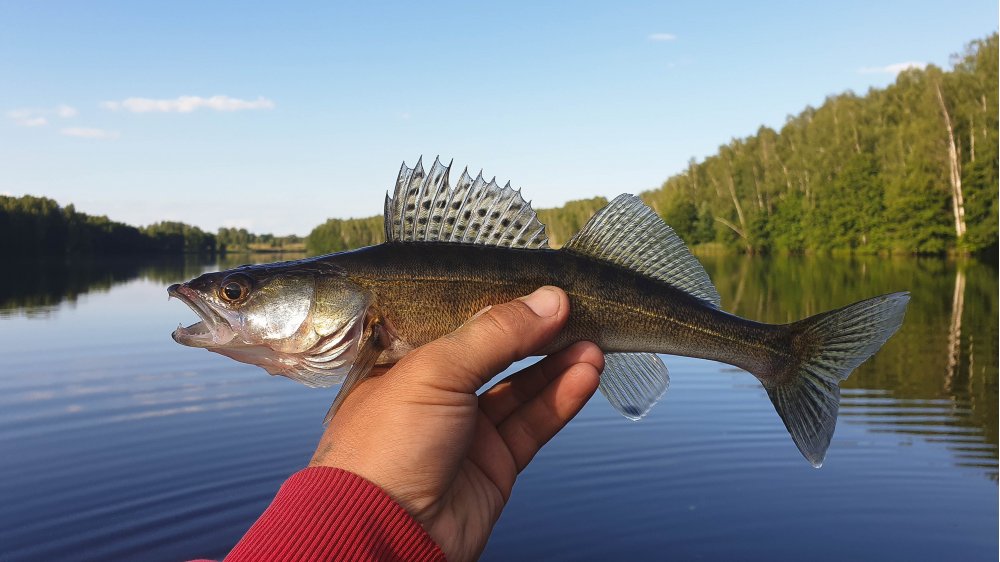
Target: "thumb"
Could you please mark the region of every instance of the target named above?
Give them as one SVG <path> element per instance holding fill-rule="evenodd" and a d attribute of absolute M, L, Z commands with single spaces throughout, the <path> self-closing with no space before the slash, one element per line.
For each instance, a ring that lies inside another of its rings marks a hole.
<path fill-rule="evenodd" d="M 531 355 L 544 347 L 559 333 L 569 316 L 569 300 L 565 292 L 554 286 L 545 286 L 526 296 L 507 303 L 492 307 L 474 317 L 455 331 L 424 346 L 406 358 L 418 361 L 433 368 L 414 370 L 422 375 L 434 377 L 434 386 L 459 392 L 474 392 L 513 362 Z"/>

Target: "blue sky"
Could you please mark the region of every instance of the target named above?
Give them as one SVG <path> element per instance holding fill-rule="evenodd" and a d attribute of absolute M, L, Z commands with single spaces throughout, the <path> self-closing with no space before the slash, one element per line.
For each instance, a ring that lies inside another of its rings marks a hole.
<path fill-rule="evenodd" d="M 949 55 L 997 29 L 998 7 L 995 1 L 866 2 L 571 2 L 414 3 L 0 2 L 0 193 L 45 195 L 83 211 L 138 225 L 171 218 L 212 230 L 220 226 L 245 226 L 256 232 L 304 234 L 327 218 L 377 215 L 402 161 L 438 155 L 520 186 L 537 207 L 552 207 L 570 199 L 655 189 L 693 157 L 701 160 L 734 137 L 749 136 L 762 124 L 779 128 L 787 116 L 845 90 L 860 92 L 892 82 L 896 68 L 915 63 L 948 66 Z"/>

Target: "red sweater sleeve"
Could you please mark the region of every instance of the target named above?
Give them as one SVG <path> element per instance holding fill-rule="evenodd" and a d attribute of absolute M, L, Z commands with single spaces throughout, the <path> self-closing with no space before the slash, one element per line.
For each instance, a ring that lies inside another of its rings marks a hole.
<path fill-rule="evenodd" d="M 336 561 L 444 561 L 445 557 L 438 546 L 415 520 L 380 488 L 357 475 L 340 469 L 313 467 L 296 472 L 282 486 L 273 501 L 225 559 L 226 562 L 268 561 L 275 560 L 305 562 Z"/>

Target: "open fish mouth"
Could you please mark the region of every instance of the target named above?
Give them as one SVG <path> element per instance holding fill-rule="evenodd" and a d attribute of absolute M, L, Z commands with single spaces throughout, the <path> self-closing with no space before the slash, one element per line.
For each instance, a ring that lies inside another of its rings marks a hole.
<path fill-rule="evenodd" d="M 187 327 L 180 325 L 171 333 L 172 337 L 176 342 L 186 346 L 208 348 L 228 344 L 236 335 L 222 317 L 200 299 L 195 291 L 181 284 L 174 284 L 167 288 L 168 295 L 181 301 L 199 316 L 201 320 Z"/>

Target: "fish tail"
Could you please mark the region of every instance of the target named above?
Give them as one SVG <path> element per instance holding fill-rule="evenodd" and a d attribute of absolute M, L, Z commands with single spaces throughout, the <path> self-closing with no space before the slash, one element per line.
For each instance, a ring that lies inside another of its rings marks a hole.
<path fill-rule="evenodd" d="M 816 315 L 789 325 L 793 355 L 799 359 L 776 362 L 772 371 L 760 377 L 773 404 L 799 450 L 814 467 L 821 467 L 833 435 L 839 410 L 840 394 L 839 383 L 847 378 L 855 368 L 874 354 L 901 326 L 910 293 L 898 292 L 864 300 L 836 310 Z"/>

